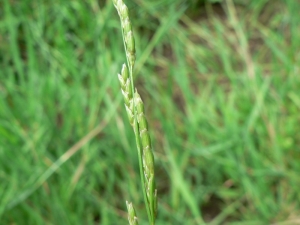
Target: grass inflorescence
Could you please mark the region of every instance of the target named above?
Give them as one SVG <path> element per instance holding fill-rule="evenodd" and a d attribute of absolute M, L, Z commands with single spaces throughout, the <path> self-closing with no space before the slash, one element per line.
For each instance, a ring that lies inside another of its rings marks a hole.
<path fill-rule="evenodd" d="M 293 225 L 299 223 L 300 208 L 299 179 L 300 101 L 299 94 L 300 4 L 296 1 L 231 0 L 211 1 L 153 0 L 149 1 L 127 0 L 128 10 L 134 32 L 136 59 L 134 63 L 134 84 L 144 103 L 145 116 L 149 123 L 149 132 L 155 151 L 155 177 L 159 200 L 159 210 L 155 225 L 176 224 L 198 225 L 202 224 L 219 225 L 223 224 L 238 225 Z M 15 1 L 3 0 L 0 11 L 0 224 L 41 224 L 104 225 L 127 224 L 128 215 L 135 215 L 126 211 L 125 199 L 132 201 L 140 225 L 148 223 L 138 171 L 135 135 L 129 122 L 117 73 L 122 76 L 122 65 L 125 60 L 120 29 L 120 20 L 111 1 L 35 1 L 29 0 Z M 130 88 L 132 96 L 129 100 L 135 96 L 135 89 Z M 127 61 L 128 78 L 130 69 Z"/>
<path fill-rule="evenodd" d="M 121 27 L 125 50 L 129 71 L 128 70 L 126 64 L 123 64 L 122 71 L 118 76 L 120 83 L 122 92 L 129 121 L 133 128 L 135 135 L 138 154 L 142 187 L 150 225 L 154 225 L 157 212 L 157 191 L 155 185 L 154 158 L 151 146 L 151 142 L 148 130 L 148 124 L 146 119 L 143 101 L 134 86 L 133 75 L 135 60 L 135 44 L 132 27 L 128 13 L 128 9 L 122 0 L 112 0 L 118 12 L 121 23 Z M 128 208 L 129 218 L 130 225 L 137 224 L 136 217 L 133 213 L 133 207 L 131 202 Z"/>

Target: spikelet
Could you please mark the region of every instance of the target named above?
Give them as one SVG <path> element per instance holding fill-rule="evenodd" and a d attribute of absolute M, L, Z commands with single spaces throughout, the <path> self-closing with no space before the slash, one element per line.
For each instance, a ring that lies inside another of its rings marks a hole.
<path fill-rule="evenodd" d="M 135 210 L 132 203 L 130 201 L 130 204 L 127 200 L 126 203 L 126 204 L 128 212 L 128 220 L 130 225 L 138 225 L 138 218 L 137 218 Z"/>
<path fill-rule="evenodd" d="M 133 69 L 135 61 L 135 40 L 133 34 L 132 28 L 128 13 L 128 9 L 127 7 L 122 0 L 113 0 L 114 5 L 118 12 L 121 22 L 124 37 L 126 49 L 126 55 L 128 59 L 129 66 L 131 70 Z"/>
<path fill-rule="evenodd" d="M 139 129 L 139 134 L 141 142 L 143 153 L 143 163 L 145 182 L 146 192 L 148 200 L 148 202 L 150 206 L 151 213 L 154 217 L 156 216 L 157 208 L 157 190 L 155 189 L 154 172 L 154 158 L 151 146 L 151 142 L 150 137 L 148 131 L 148 124 L 145 116 L 144 109 L 144 105 L 142 100 L 140 96 L 136 90 L 135 93 L 134 97 L 136 106 L 137 114 L 137 118 Z"/>
<path fill-rule="evenodd" d="M 126 64 L 123 64 L 122 71 L 121 69 L 121 74 L 122 75 L 118 74 L 118 78 L 121 86 L 121 89 L 123 96 L 128 117 L 129 121 L 132 126 L 134 125 L 134 121 L 133 102 L 133 96 L 131 86 L 131 82 L 129 77 L 129 73 Z"/>

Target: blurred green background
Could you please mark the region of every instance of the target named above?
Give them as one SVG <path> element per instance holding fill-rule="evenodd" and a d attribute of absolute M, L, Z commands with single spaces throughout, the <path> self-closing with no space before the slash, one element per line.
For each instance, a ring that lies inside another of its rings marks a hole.
<path fill-rule="evenodd" d="M 199 225 L 201 218 L 208 224 L 277 225 L 300 224 L 300 114 L 300 77 L 300 3 L 296 0 L 226 0 L 222 1 L 172 0 L 124 0 L 129 8 L 137 47 L 136 85 L 144 101 L 155 153 L 159 207 L 157 225 L 172 224 Z M 0 0 L 0 224 L 23 225 L 32 224 L 100 224 L 107 225 L 128 224 L 125 200 L 133 201 L 141 224 L 148 224 L 140 182 L 137 155 L 134 136 L 126 115 L 117 77 L 125 58 L 118 15 L 111 0 L 50 0 Z"/>

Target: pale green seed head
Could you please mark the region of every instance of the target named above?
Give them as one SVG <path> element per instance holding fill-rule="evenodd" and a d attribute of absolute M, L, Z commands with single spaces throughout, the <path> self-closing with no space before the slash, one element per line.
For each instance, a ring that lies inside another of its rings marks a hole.
<path fill-rule="evenodd" d="M 137 91 L 136 89 L 135 94 L 135 101 L 138 115 L 139 114 L 144 113 L 144 105 L 142 100 L 138 92 Z"/>
<path fill-rule="evenodd" d="M 129 60 L 129 65 L 132 69 L 134 67 L 136 56 L 135 58 L 135 54 L 132 54 L 128 52 L 127 54 L 128 62 Z"/>
<path fill-rule="evenodd" d="M 129 108 L 130 107 L 125 104 L 126 111 L 128 116 L 129 121 L 132 126 L 134 125 L 134 116 L 133 111 Z"/>
<path fill-rule="evenodd" d="M 132 29 L 131 23 L 129 19 L 130 18 L 126 18 L 126 20 L 122 23 L 123 29 L 125 34 L 133 30 Z"/>
<path fill-rule="evenodd" d="M 146 130 L 142 130 L 140 129 L 141 144 L 142 144 L 143 149 L 150 148 L 151 148 L 151 144 L 150 137 L 147 130 L 145 129 Z"/>
<path fill-rule="evenodd" d="M 135 42 L 133 34 L 133 33 L 130 29 L 130 31 L 124 34 L 126 35 L 125 38 L 127 50 L 130 54 L 135 54 Z"/>
<path fill-rule="evenodd" d="M 123 3 L 121 3 L 119 4 L 118 9 L 119 7 L 119 11 L 121 18 L 122 22 L 126 20 L 127 17 L 128 19 L 129 15 L 127 6 L 121 1 L 118 1 Z"/>
<path fill-rule="evenodd" d="M 138 222 L 135 210 L 131 202 L 130 204 L 127 200 L 126 203 L 126 204 L 128 212 L 128 220 L 130 225 L 138 225 Z"/>
<path fill-rule="evenodd" d="M 137 112 L 140 117 L 140 120 L 142 120 L 142 116 L 144 116 L 144 105 L 142 101 L 136 101 L 137 103 L 136 104 Z"/>
<path fill-rule="evenodd" d="M 121 69 L 121 74 L 122 75 L 118 74 L 118 78 L 120 83 L 122 92 L 124 99 L 126 105 L 129 105 L 129 102 L 132 100 L 133 96 L 131 87 L 130 82 L 128 68 L 127 70 L 126 64 L 123 64 L 122 71 Z"/>
<path fill-rule="evenodd" d="M 132 91 L 130 83 L 130 79 L 127 79 L 127 81 L 125 87 L 125 91 L 128 95 L 128 96 L 131 100 L 133 97 Z"/>
<path fill-rule="evenodd" d="M 133 99 L 131 99 L 130 102 L 129 107 L 132 112 L 134 112 L 134 108 Z"/>
<path fill-rule="evenodd" d="M 126 84 L 124 79 L 123 78 L 120 74 L 118 74 L 118 78 L 122 89 L 126 88 L 125 87 L 125 83 Z"/>
<path fill-rule="evenodd" d="M 139 127 L 141 132 L 143 131 L 147 131 L 148 129 L 148 124 L 146 119 L 143 113 L 139 113 L 141 114 L 138 114 L 138 119 Z"/>
<path fill-rule="evenodd" d="M 125 63 L 124 63 L 122 67 L 121 73 L 124 80 L 125 82 L 129 76 L 128 68 L 127 67 Z"/>
<path fill-rule="evenodd" d="M 121 90 L 122 94 L 124 99 L 125 105 L 129 106 L 131 100 L 128 95 L 128 93 L 126 93 L 122 88 Z"/>
<path fill-rule="evenodd" d="M 152 152 L 150 148 L 146 148 L 145 150 L 144 148 L 143 157 L 143 161 L 144 165 L 145 173 L 147 177 L 148 180 L 150 178 L 150 176 L 154 176 L 154 157 Z"/>
<path fill-rule="evenodd" d="M 151 142 L 150 137 L 148 131 L 148 126 L 147 121 L 144 114 L 144 107 L 143 102 L 136 90 L 133 94 L 132 92 L 131 83 L 129 76 L 129 72 L 125 64 L 124 64 L 122 68 L 121 75 L 119 73 L 118 76 L 121 86 L 121 88 L 125 103 L 125 106 L 130 123 L 133 127 L 135 134 L 139 136 L 140 143 L 142 147 L 142 162 L 144 170 L 145 182 L 147 199 L 149 204 L 152 217 L 157 215 L 157 191 L 155 190 L 154 171 L 154 158 L 153 153 L 151 147 Z M 132 30 L 132 26 L 129 17 L 128 9 L 122 0 L 112 0 L 117 10 L 120 17 L 123 31 L 126 53 L 127 60 L 130 73 L 132 73 L 135 62 L 135 41 Z M 130 225 L 138 225 L 136 214 L 132 204 L 127 202 L 126 203 L 128 211 L 128 218 Z M 137 113 L 137 127 L 133 125 L 135 125 L 135 109 Z M 134 100 L 136 106 L 134 109 L 133 100 Z"/>

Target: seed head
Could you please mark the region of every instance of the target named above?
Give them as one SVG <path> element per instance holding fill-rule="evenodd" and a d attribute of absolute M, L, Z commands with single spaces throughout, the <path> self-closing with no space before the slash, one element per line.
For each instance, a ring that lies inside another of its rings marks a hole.
<path fill-rule="evenodd" d="M 126 204 L 128 212 L 128 220 L 130 225 L 138 225 L 138 218 L 137 218 L 135 210 L 131 202 L 130 204 L 127 200 L 126 203 Z"/>

